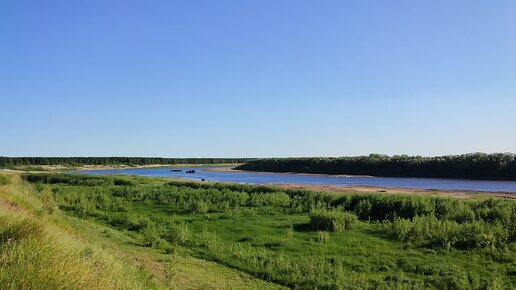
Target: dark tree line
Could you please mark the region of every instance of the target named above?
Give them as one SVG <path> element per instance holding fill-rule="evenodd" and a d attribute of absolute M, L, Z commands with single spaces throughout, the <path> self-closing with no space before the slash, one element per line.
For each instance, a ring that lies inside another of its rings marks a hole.
<path fill-rule="evenodd" d="M 149 157 L 0 157 L 0 168 L 7 168 L 15 166 L 40 165 L 67 165 L 71 166 L 90 165 L 145 165 L 164 164 L 168 165 L 183 164 L 218 164 L 239 163 L 243 163 L 249 160 L 249 158 L 171 158 Z"/>
<path fill-rule="evenodd" d="M 482 179 L 516 180 L 516 155 L 511 153 L 498 153 L 492 154 L 473 153 L 469 154 L 432 157 L 410 156 L 404 155 L 390 156 L 374 154 L 368 156 L 323 158 L 290 158 L 260 159 L 250 160 L 236 168 L 251 171 L 276 172 L 287 172 L 333 174 L 368 175 L 390 177 L 416 177 L 439 178 Z"/>

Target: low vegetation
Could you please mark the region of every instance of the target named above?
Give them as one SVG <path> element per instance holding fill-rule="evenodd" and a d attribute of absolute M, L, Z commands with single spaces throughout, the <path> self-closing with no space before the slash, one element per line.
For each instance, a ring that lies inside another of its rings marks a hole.
<path fill-rule="evenodd" d="M 22 178 L 33 185 L 34 194 L 44 205 L 45 212 L 62 211 L 80 220 L 89 220 L 109 228 L 126 237 L 133 246 L 160 251 L 166 255 L 182 254 L 209 260 L 246 273 L 259 279 L 288 287 L 310 289 L 366 288 L 439 289 L 487 289 L 516 287 L 516 201 L 498 199 L 464 200 L 423 196 L 367 194 L 330 194 L 299 190 L 282 190 L 274 188 L 236 184 L 205 183 L 174 181 L 152 178 L 115 176 L 91 176 L 64 174 L 25 174 Z"/>
<path fill-rule="evenodd" d="M 421 177 L 444 178 L 485 179 L 510 180 L 516 180 L 516 155 L 509 153 L 486 154 L 482 153 L 432 157 L 410 156 L 404 155 L 390 156 L 374 154 L 368 156 L 327 158 L 292 158 L 260 159 L 250 160 L 236 168 L 238 169 L 252 171 L 277 172 L 289 172 L 331 174 L 368 175 L 391 177 Z"/>
<path fill-rule="evenodd" d="M 356 223 L 357 219 L 356 215 L 349 213 L 336 210 L 314 210 L 310 215 L 310 224 L 312 229 L 316 230 L 336 232 L 340 232 L 351 229 L 354 224 Z"/>

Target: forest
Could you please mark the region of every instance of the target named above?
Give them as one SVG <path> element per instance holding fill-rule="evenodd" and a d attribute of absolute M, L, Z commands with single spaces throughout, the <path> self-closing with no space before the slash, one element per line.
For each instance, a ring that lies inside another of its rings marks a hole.
<path fill-rule="evenodd" d="M 22 174 L 23 179 L 33 187 L 33 194 L 44 202 L 43 210 L 49 213 L 61 211 L 80 220 L 91 220 L 111 229 L 106 238 L 123 237 L 124 244 L 155 250 L 166 255 L 190 256 L 211 261 L 275 285 L 299 289 L 469 289 L 516 288 L 516 201 L 493 199 L 464 200 L 429 196 L 373 194 L 338 194 L 237 184 L 198 182 L 142 177 L 77 175 L 73 174 Z"/>
<path fill-rule="evenodd" d="M 373 154 L 366 156 L 351 157 L 309 158 L 282 158 L 249 160 L 244 164 L 237 166 L 236 169 L 251 171 L 274 172 L 289 172 L 323 174 L 366 175 L 388 177 L 412 177 L 435 178 L 477 179 L 496 180 L 516 180 L 516 155 L 511 153 L 496 153 L 492 154 L 478 153 L 430 157 L 399 155 L 392 156 Z"/>
<path fill-rule="evenodd" d="M 0 156 L 0 168 L 10 168 L 16 166 L 56 165 L 71 166 L 94 165 L 165 165 L 188 164 L 228 164 L 243 163 L 249 160 L 249 158 L 173 158 L 151 157 L 4 157 Z"/>

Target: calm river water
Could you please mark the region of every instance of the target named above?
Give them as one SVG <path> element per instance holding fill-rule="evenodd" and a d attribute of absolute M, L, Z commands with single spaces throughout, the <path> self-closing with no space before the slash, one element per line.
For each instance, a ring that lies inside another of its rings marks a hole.
<path fill-rule="evenodd" d="M 231 182 L 251 184 L 300 184 L 319 185 L 324 184 L 342 186 L 370 186 L 393 187 L 424 189 L 453 190 L 465 190 L 499 192 L 516 192 L 516 181 L 495 181 L 473 180 L 444 179 L 426 178 L 403 178 L 381 177 L 344 176 L 340 175 L 321 175 L 270 173 L 238 172 L 225 171 L 223 172 L 211 171 L 205 167 L 193 167 L 187 168 L 181 167 L 182 172 L 171 172 L 169 168 L 144 168 L 124 169 L 102 170 L 82 170 L 81 173 L 106 175 L 104 174 L 117 174 L 164 177 L 176 177 L 195 180 L 199 180 L 204 179 L 208 181 Z M 185 170 L 195 169 L 196 173 L 185 173 Z"/>

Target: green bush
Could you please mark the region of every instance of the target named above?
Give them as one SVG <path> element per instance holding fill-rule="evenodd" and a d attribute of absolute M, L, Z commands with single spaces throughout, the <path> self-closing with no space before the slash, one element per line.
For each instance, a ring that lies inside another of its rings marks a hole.
<path fill-rule="evenodd" d="M 189 227 L 185 224 L 181 223 L 182 224 L 171 224 L 166 227 L 166 231 L 164 234 L 164 239 L 173 244 L 182 244 L 189 240 L 190 234 Z"/>
<path fill-rule="evenodd" d="M 166 243 L 162 236 L 160 228 L 156 223 L 152 222 L 150 222 L 147 226 L 139 231 L 140 235 L 140 237 L 139 241 L 140 245 L 147 247 L 153 247 L 158 248 L 163 247 Z"/>
<path fill-rule="evenodd" d="M 372 205 L 370 201 L 368 200 L 360 200 L 356 206 L 355 205 L 354 211 L 355 213 L 360 219 L 365 220 L 369 219 L 371 215 Z"/>
<path fill-rule="evenodd" d="M 340 232 L 346 230 L 351 229 L 357 220 L 357 217 L 353 214 L 345 212 L 337 211 L 318 210 L 311 213 L 310 216 L 310 224 L 313 229 L 319 231 L 327 231 Z"/>
<path fill-rule="evenodd" d="M 115 178 L 113 181 L 114 185 L 117 186 L 131 186 L 136 184 L 132 181 L 127 179 L 117 178 Z"/>
<path fill-rule="evenodd" d="M 440 220 L 432 216 L 417 217 L 412 220 L 396 218 L 390 225 L 392 234 L 399 240 L 418 246 L 425 246 L 439 248 L 449 248 L 454 247 L 460 249 L 486 248 L 495 249 L 503 249 L 507 247 L 509 238 L 509 234 L 508 230 L 498 223 L 493 225 L 483 221 L 468 222 L 459 224 L 455 221 L 445 220 Z"/>
<path fill-rule="evenodd" d="M 209 207 L 209 206 L 206 202 L 201 200 L 198 200 L 191 203 L 189 209 L 190 212 L 196 214 L 203 214 L 208 212 L 210 208 Z"/>
<path fill-rule="evenodd" d="M 284 192 L 274 192 L 272 193 L 252 193 L 251 195 L 250 204 L 253 206 L 269 206 L 282 207 L 286 207 L 290 205 L 290 197 Z"/>

